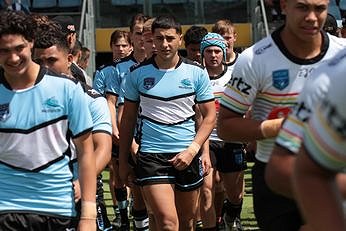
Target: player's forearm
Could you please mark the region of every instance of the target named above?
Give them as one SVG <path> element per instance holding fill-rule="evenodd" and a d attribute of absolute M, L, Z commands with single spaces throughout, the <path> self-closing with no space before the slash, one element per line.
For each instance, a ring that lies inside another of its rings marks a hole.
<path fill-rule="evenodd" d="M 129 152 L 130 154 L 130 150 L 133 140 L 133 134 L 136 122 L 136 119 L 133 119 L 124 117 L 120 125 L 120 136 L 121 138 L 119 144 L 119 164 L 122 163 L 127 163 L 128 157 Z"/>
<path fill-rule="evenodd" d="M 79 142 L 78 147 L 78 156 L 79 174 L 79 178 L 81 189 L 81 197 L 82 201 L 88 201 L 95 202 L 96 190 L 96 166 L 95 155 L 93 151 L 93 146 L 91 134 L 87 137 L 83 137 L 81 141 Z M 85 136 L 87 135 L 82 135 Z"/>
<path fill-rule="evenodd" d="M 294 198 L 293 188 L 292 183 L 294 162 L 297 156 L 293 154 L 286 149 L 277 145 L 275 145 L 273 150 L 269 161 L 266 167 L 265 175 L 265 179 L 268 186 L 275 192 L 289 198 Z"/>
<path fill-rule="evenodd" d="M 222 139 L 226 141 L 233 142 L 247 142 L 260 139 L 263 137 L 260 130 L 260 122 L 258 121 L 242 118 L 244 117 L 233 117 L 229 118 L 219 118 L 217 125 L 217 128 L 218 136 Z"/>
<path fill-rule="evenodd" d="M 258 140 L 275 137 L 279 132 L 282 123 L 282 119 L 277 119 L 261 121 L 258 121 L 241 117 L 234 117 L 230 118 L 219 119 L 217 127 L 218 135 L 224 140 L 231 142 L 250 142 L 254 140 Z"/>
<path fill-rule="evenodd" d="M 93 133 L 94 148 L 94 152 L 96 160 L 96 169 L 97 175 L 101 173 L 107 165 L 111 159 L 111 154 L 112 142 L 111 137 L 109 134 L 103 133 L 95 133 L 94 135 Z"/>
<path fill-rule="evenodd" d="M 205 145 L 204 143 L 206 142 L 210 135 L 212 131 L 215 126 L 215 122 L 216 118 L 215 115 L 209 114 L 211 115 L 206 115 L 203 119 L 199 124 L 196 135 L 194 141 L 200 145 L 201 146 Z M 206 146 L 205 148 L 207 148 Z M 209 145 L 209 142 L 208 143 Z"/>
<path fill-rule="evenodd" d="M 297 200 L 307 223 L 317 231 L 328 230 L 333 230 L 337 231 L 346 230 L 346 227 L 344 219 L 340 193 L 336 185 L 334 175 L 324 170 L 316 168 L 316 164 L 306 155 L 299 154 L 296 164 L 293 181 Z M 311 164 L 304 164 L 308 162 Z"/>

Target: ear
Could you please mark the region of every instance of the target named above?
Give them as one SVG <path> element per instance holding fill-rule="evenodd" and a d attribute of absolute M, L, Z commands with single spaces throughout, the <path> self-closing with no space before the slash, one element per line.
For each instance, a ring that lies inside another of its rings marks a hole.
<path fill-rule="evenodd" d="M 71 65 L 73 61 L 73 55 L 72 54 L 68 54 L 67 58 L 68 62 L 68 67 L 70 68 Z"/>
<path fill-rule="evenodd" d="M 184 34 L 180 34 L 179 37 L 179 46 L 181 46 L 182 45 L 183 35 Z"/>

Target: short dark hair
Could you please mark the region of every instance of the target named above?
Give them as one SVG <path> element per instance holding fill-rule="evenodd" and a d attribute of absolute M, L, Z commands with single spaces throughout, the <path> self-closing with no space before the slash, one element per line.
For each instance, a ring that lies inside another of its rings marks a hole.
<path fill-rule="evenodd" d="M 130 24 L 129 28 L 130 26 L 130 32 L 133 32 L 133 30 L 136 24 L 143 24 L 148 18 L 148 16 L 146 16 L 142 13 L 137 13 L 139 14 L 134 15 L 131 20 Z"/>
<path fill-rule="evenodd" d="M 42 30 L 38 33 L 37 34 L 34 43 L 34 48 L 43 49 L 45 49 L 54 46 L 54 45 L 64 50 L 68 53 L 70 53 L 70 50 L 69 45 L 65 37 L 65 34 L 59 30 L 55 30 L 57 29 L 53 27 L 46 30 Z"/>
<path fill-rule="evenodd" d="M 152 33 L 154 33 L 156 28 L 157 30 L 158 28 L 162 29 L 175 29 L 178 34 L 182 34 L 182 30 L 181 25 L 175 18 L 174 16 L 170 15 L 161 15 L 163 16 L 158 16 L 154 21 L 152 25 Z"/>
<path fill-rule="evenodd" d="M 206 28 L 201 26 L 197 26 L 193 25 L 185 32 L 184 39 L 185 46 L 189 45 L 190 44 L 200 44 L 203 38 L 208 32 Z"/>
<path fill-rule="evenodd" d="M 17 34 L 21 35 L 27 40 L 31 42 L 34 38 L 35 24 L 34 24 L 31 16 L 24 13 L 25 12 L 18 11 L 6 10 L 2 10 L 0 13 L 0 38 L 4 35 Z"/>
<path fill-rule="evenodd" d="M 112 44 L 116 43 L 119 39 L 123 38 L 130 44 L 131 44 L 131 40 L 127 31 L 117 30 L 116 30 L 111 34 L 110 41 L 110 46 L 112 46 Z"/>

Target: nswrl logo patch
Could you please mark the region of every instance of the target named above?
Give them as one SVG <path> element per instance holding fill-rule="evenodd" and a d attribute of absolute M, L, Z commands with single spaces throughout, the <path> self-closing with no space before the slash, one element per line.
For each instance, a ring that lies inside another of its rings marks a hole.
<path fill-rule="evenodd" d="M 278 70 L 273 72 L 272 75 L 273 85 L 276 89 L 281 90 L 282 90 L 288 86 L 289 84 L 289 72 L 286 68 L 285 70 Z"/>
<path fill-rule="evenodd" d="M 149 78 L 145 78 L 144 81 L 144 85 L 143 87 L 147 90 L 151 89 L 154 85 L 155 81 L 155 78 L 153 77 L 147 77 Z"/>
<path fill-rule="evenodd" d="M 9 103 L 5 104 L 1 104 L 0 107 L 0 121 L 3 122 L 1 121 L 5 121 L 10 117 L 9 104 Z"/>

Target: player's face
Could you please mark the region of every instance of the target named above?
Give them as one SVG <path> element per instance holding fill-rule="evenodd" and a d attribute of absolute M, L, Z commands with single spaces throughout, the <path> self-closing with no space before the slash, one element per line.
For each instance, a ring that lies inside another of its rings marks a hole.
<path fill-rule="evenodd" d="M 223 56 L 223 52 L 221 48 L 217 46 L 210 46 L 205 49 L 203 54 L 204 56 L 204 60 L 206 68 L 211 67 L 217 67 L 221 65 L 222 65 Z"/>
<path fill-rule="evenodd" d="M 233 30 L 231 27 L 228 31 L 220 35 L 222 35 L 222 36 L 225 40 L 227 45 L 226 52 L 227 54 L 231 54 L 233 51 L 234 43 L 236 40 L 236 32 L 235 34 Z"/>
<path fill-rule="evenodd" d="M 31 55 L 31 50 L 33 46 L 33 42 L 27 41 L 22 35 L 12 34 L 7 35 L 2 35 L 0 38 L 0 65 L 4 70 L 7 75 L 12 76 L 20 76 L 26 73 L 31 62 L 32 62 Z"/>
<path fill-rule="evenodd" d="M 171 60 L 178 54 L 178 50 L 181 45 L 182 37 L 182 35 L 178 34 L 176 30 L 177 29 L 172 28 L 168 29 L 157 28 L 154 32 L 154 42 L 155 46 L 158 51 L 157 55 L 163 60 Z"/>
<path fill-rule="evenodd" d="M 120 37 L 115 43 L 112 43 L 111 47 L 114 59 L 118 59 L 123 58 L 129 55 L 132 50 L 132 46 L 127 41 L 124 37 Z"/>
<path fill-rule="evenodd" d="M 157 50 L 153 42 L 153 37 L 151 32 L 146 32 L 143 36 L 144 46 L 147 59 L 148 58 L 153 57 L 151 56 L 157 53 Z"/>
<path fill-rule="evenodd" d="M 133 29 L 133 32 L 131 34 L 131 41 L 133 45 L 134 50 L 141 51 L 145 50 L 144 45 L 142 33 L 143 31 L 143 24 L 136 24 Z"/>
<path fill-rule="evenodd" d="M 329 0 L 281 0 L 282 11 L 286 14 L 286 31 L 294 37 L 300 40 L 305 41 L 311 41 L 314 39 L 319 38 L 320 31 L 326 19 L 327 15 L 327 11 Z"/>
<path fill-rule="evenodd" d="M 186 46 L 187 58 L 191 60 L 195 61 L 199 63 L 201 62 L 200 43 L 196 44 L 192 44 L 192 43 Z"/>
<path fill-rule="evenodd" d="M 38 63 L 50 69 L 59 74 L 71 75 L 70 70 L 71 60 L 68 53 L 62 49 L 60 49 L 56 46 L 55 45 L 45 49 L 41 49 L 35 48 L 34 55 L 34 60 Z"/>

